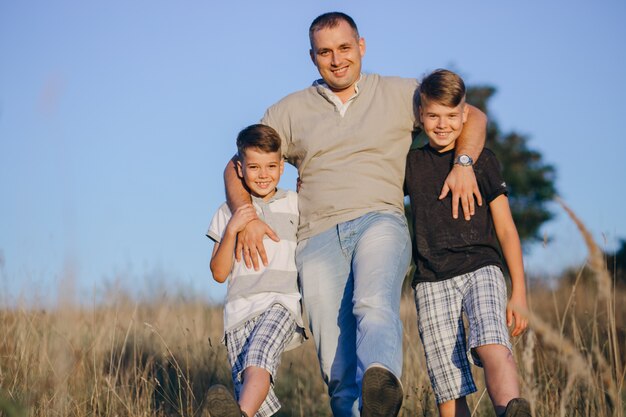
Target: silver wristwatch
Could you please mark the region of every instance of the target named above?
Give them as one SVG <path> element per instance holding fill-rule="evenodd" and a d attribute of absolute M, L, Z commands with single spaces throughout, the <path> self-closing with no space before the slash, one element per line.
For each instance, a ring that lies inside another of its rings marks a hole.
<path fill-rule="evenodd" d="M 466 167 L 469 166 L 473 166 L 473 161 L 471 157 L 469 155 L 465 154 L 459 154 L 454 160 L 454 164 Z"/>

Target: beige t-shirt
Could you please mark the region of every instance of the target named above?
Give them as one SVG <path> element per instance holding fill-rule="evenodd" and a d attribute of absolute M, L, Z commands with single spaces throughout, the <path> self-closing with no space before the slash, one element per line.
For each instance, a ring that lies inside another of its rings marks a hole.
<path fill-rule="evenodd" d="M 414 97 L 418 84 L 417 80 L 394 77 L 385 77 L 374 74 L 364 74 L 358 84 L 358 91 L 343 116 L 333 101 L 333 93 L 326 87 L 318 83 L 308 88 L 289 95 L 268 109 L 261 122 L 276 129 L 282 139 L 282 151 L 285 158 L 298 169 L 301 185 L 299 196 L 300 218 L 297 239 L 302 240 L 322 232 L 339 223 L 351 220 L 372 211 L 395 211 L 403 214 L 403 186 L 406 156 L 412 141 L 412 134 L 416 127 L 417 109 L 414 105 Z"/>

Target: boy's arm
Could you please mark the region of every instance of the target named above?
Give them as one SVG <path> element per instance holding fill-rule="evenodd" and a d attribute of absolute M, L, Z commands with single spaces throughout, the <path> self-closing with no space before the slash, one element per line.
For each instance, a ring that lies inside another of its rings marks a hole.
<path fill-rule="evenodd" d="M 232 270 L 234 255 L 234 244 L 236 237 L 233 237 L 232 242 L 227 241 L 226 234 L 221 242 L 215 242 L 210 264 L 211 270 L 214 280 L 220 283 L 224 282 Z M 227 251 L 230 246 L 231 250 Z"/>
<path fill-rule="evenodd" d="M 223 283 L 227 278 L 232 270 L 233 264 L 234 253 L 238 232 L 242 230 L 246 224 L 256 217 L 256 212 L 254 208 L 251 204 L 245 204 L 235 211 L 234 215 L 230 218 L 220 242 L 216 242 L 214 248 L 210 262 L 210 266 L 214 279 L 218 282 Z"/>
<path fill-rule="evenodd" d="M 452 194 L 452 214 L 454 219 L 458 218 L 458 207 L 460 201 L 463 211 L 465 220 L 469 220 L 475 211 L 474 200 L 474 195 L 479 205 L 482 205 L 482 199 L 472 167 L 462 166 L 455 164 L 445 181 L 439 199 L 444 199 L 451 190 Z M 466 154 L 470 156 L 474 162 L 477 160 L 481 153 L 485 143 L 487 119 L 486 115 L 474 106 L 467 104 L 469 108 L 468 116 L 461 133 L 456 143 L 455 150 L 456 155 Z"/>
<path fill-rule="evenodd" d="M 524 271 L 521 245 L 518 233 L 511 214 L 508 198 L 504 195 L 500 195 L 491 202 L 489 206 L 491 211 L 494 225 L 496 232 L 511 278 L 512 287 L 511 292 L 511 297 L 506 309 L 507 323 L 509 327 L 515 322 L 515 326 L 512 332 L 512 336 L 518 336 L 527 328 L 528 320 L 522 312 L 527 310 L 526 291 L 524 277 Z"/>
<path fill-rule="evenodd" d="M 255 270 L 259 270 L 259 255 L 264 265 L 268 264 L 267 255 L 263 243 L 263 236 L 266 235 L 275 241 L 279 241 L 278 237 L 272 229 L 265 223 L 258 218 L 249 222 L 246 226 L 239 234 L 236 240 L 235 257 L 239 262 L 242 254 L 246 265 L 249 269 L 253 265 Z M 251 203 L 251 198 L 249 193 L 244 186 L 242 179 L 238 176 L 235 163 L 237 156 L 235 155 L 228 163 L 224 172 L 224 178 L 226 199 L 230 209 L 233 213 L 242 205 Z"/>

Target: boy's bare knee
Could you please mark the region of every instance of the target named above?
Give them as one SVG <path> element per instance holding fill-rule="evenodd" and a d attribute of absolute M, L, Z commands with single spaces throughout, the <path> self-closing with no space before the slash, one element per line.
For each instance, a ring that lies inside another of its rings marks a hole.
<path fill-rule="evenodd" d="M 265 382 L 265 380 L 270 381 L 271 376 L 269 372 L 265 369 L 260 367 L 252 366 L 248 366 L 242 373 L 242 381 L 244 382 L 247 380 L 253 380 L 257 382 Z"/>
<path fill-rule="evenodd" d="M 480 359 L 482 363 L 497 362 L 515 362 L 511 351 L 506 346 L 497 344 L 488 344 L 490 345 L 485 345 L 474 348 L 474 350 Z"/>

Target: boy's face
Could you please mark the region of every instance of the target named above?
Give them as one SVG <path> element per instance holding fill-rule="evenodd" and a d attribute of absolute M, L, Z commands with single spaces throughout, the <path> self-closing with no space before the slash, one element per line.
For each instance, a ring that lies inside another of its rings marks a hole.
<path fill-rule="evenodd" d="M 284 163 L 282 158 L 280 152 L 262 152 L 255 148 L 246 149 L 242 158 L 237 163 L 237 167 L 239 175 L 244 181 L 253 196 L 268 200 L 275 194 L 277 186 L 284 169 Z"/>
<path fill-rule="evenodd" d="M 426 100 L 422 99 L 422 103 L 419 108 L 420 118 L 422 125 L 432 147 L 440 152 L 447 151 L 454 148 L 456 139 L 458 138 L 467 119 L 468 108 L 465 104 L 465 100 L 462 100 L 460 104 L 454 107 L 449 107 L 432 100 Z"/>

